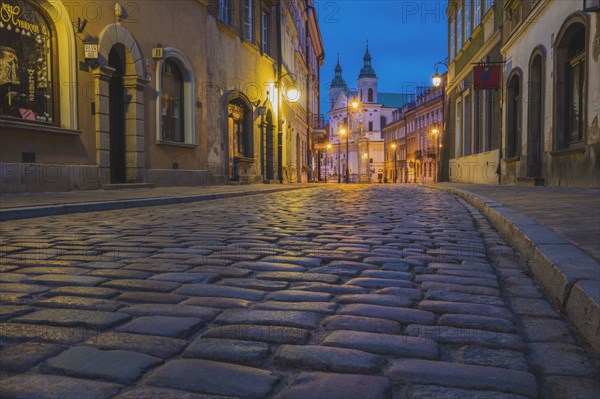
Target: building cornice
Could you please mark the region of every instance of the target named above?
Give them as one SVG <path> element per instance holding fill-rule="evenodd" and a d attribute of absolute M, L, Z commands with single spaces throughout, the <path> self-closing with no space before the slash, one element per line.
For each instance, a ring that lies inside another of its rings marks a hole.
<path fill-rule="evenodd" d="M 531 12 L 527 15 L 526 19 L 521 22 L 515 31 L 511 34 L 506 42 L 502 46 L 500 50 L 502 55 L 505 56 L 506 54 L 511 48 L 522 36 L 527 31 L 530 26 L 537 24 L 542 13 L 546 11 L 552 1 L 548 0 L 539 0 L 536 4 Z"/>

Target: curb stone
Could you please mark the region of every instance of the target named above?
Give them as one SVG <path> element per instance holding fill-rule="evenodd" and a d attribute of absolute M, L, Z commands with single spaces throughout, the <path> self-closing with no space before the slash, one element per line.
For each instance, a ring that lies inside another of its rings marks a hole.
<path fill-rule="evenodd" d="M 551 301 L 575 326 L 580 333 L 596 352 L 600 352 L 600 280 L 599 265 L 597 261 L 566 240 L 550 230 L 518 212 L 491 199 L 468 191 L 455 188 L 424 184 L 423 187 L 449 192 L 465 200 L 482 212 L 499 232 L 526 260 L 536 281 L 543 289 Z"/>

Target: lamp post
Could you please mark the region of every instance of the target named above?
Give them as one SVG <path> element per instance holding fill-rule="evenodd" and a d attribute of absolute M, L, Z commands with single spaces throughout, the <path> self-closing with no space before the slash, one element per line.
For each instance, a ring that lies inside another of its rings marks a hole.
<path fill-rule="evenodd" d="M 326 162 L 325 173 L 325 183 L 329 182 L 328 181 L 328 174 L 329 162 Z M 330 149 L 331 151 L 332 145 L 328 143 L 326 146 L 327 157 L 326 160 L 329 161 Z"/>
<path fill-rule="evenodd" d="M 282 163 L 283 155 L 283 145 L 282 116 L 283 95 L 282 84 L 283 80 L 287 75 L 292 81 L 292 86 L 286 88 L 286 93 L 287 101 L 293 103 L 297 102 L 300 98 L 300 91 L 295 82 L 295 75 L 291 73 L 288 73 L 281 75 L 281 65 L 278 65 L 278 69 L 277 73 L 278 77 L 276 82 L 278 102 L 277 115 L 278 137 L 278 141 L 277 145 L 278 149 L 278 175 L 280 184 L 283 183 L 283 167 Z"/>
<path fill-rule="evenodd" d="M 394 151 L 394 164 L 393 179 L 393 183 L 397 183 L 397 147 L 396 143 L 392 143 L 391 146 Z"/>
<path fill-rule="evenodd" d="M 354 110 L 358 109 L 360 104 L 356 98 L 356 92 L 351 92 L 348 94 L 352 93 L 352 101 L 348 97 L 346 104 L 346 108 L 348 128 L 346 139 L 346 170 L 345 183 L 348 184 L 349 182 L 349 136 L 352 130 L 350 108 L 354 109 Z M 358 146 L 356 150 L 357 152 L 357 158 L 358 156 Z"/>
<path fill-rule="evenodd" d="M 338 138 L 338 183 L 341 183 L 341 140 L 342 139 Z M 339 135 L 340 137 L 345 135 L 346 133 L 346 129 L 342 128 L 339 131 Z"/>
<path fill-rule="evenodd" d="M 436 134 L 437 138 L 436 142 L 437 142 L 436 150 L 437 154 L 436 161 L 437 165 L 436 172 L 436 182 L 440 181 L 442 176 L 441 172 L 441 168 L 442 164 L 440 158 L 441 154 L 440 147 L 443 146 L 439 143 L 440 137 L 443 134 L 445 138 L 445 88 L 444 81 L 442 77 L 438 72 L 438 66 L 443 65 L 448 69 L 448 63 L 447 65 L 448 58 L 437 62 L 434 66 L 435 72 L 432 78 L 432 83 L 435 88 L 441 88 L 442 104 L 442 109 L 441 118 L 440 129 L 438 129 Z"/>
<path fill-rule="evenodd" d="M 439 182 L 439 170 L 440 164 L 439 160 L 440 152 L 439 148 L 440 148 L 439 138 L 440 134 L 440 130 L 436 125 L 431 131 L 434 137 L 434 139 L 436 150 L 436 171 L 435 182 Z"/>

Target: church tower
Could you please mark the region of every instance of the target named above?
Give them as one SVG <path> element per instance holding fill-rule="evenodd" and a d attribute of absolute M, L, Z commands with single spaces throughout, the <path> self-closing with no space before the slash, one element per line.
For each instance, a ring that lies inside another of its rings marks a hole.
<path fill-rule="evenodd" d="M 363 104 L 372 103 L 378 103 L 377 94 L 377 85 L 378 79 L 374 69 L 371 64 L 372 57 L 370 55 L 367 42 L 365 55 L 363 57 L 363 64 L 357 82 L 360 100 Z"/>
<path fill-rule="evenodd" d="M 338 53 L 337 64 L 334 70 L 335 72 L 335 76 L 331 83 L 329 90 L 330 102 L 330 110 L 333 110 L 335 103 L 339 96 L 342 92 L 346 92 L 348 89 L 347 85 L 342 76 L 342 68 L 339 61 L 339 55 Z"/>

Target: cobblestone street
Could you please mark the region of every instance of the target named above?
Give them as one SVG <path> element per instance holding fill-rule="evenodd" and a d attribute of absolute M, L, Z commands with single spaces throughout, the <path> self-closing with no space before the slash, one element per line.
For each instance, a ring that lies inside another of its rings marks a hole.
<path fill-rule="evenodd" d="M 0 302 L 1 398 L 105 399 L 206 398 L 357 399 L 476 398 L 493 399 L 544 398 L 600 398 L 598 358 L 547 300 L 528 274 L 526 266 L 476 209 L 449 193 L 415 186 L 331 185 L 314 188 L 204 202 L 18 220 L 2 222 Z"/>

